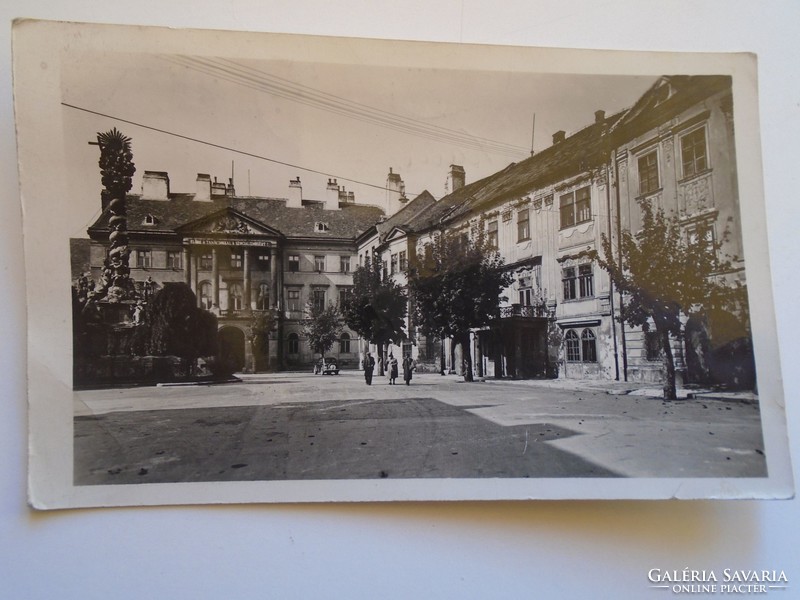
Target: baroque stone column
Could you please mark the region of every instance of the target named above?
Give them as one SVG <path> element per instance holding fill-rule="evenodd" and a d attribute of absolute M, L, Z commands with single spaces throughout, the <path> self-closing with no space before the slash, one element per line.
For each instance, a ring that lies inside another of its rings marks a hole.
<path fill-rule="evenodd" d="M 270 308 L 275 308 L 279 307 L 279 293 L 277 285 L 277 271 L 278 269 L 276 247 L 270 247 L 269 251 L 270 261 L 269 259 L 270 271 Z"/>
<path fill-rule="evenodd" d="M 213 247 L 212 250 L 212 287 L 213 309 L 219 311 L 220 307 L 219 292 L 219 270 L 218 253 L 217 248 Z"/>
<path fill-rule="evenodd" d="M 188 286 L 192 287 L 191 266 L 191 256 L 189 248 L 185 245 L 182 250 L 182 264 L 184 275 L 184 281 Z"/>
<path fill-rule="evenodd" d="M 243 249 L 243 294 L 244 292 L 243 306 L 246 313 L 250 313 L 252 309 L 251 298 L 251 276 L 250 272 L 251 252 L 251 248 L 247 247 Z"/>

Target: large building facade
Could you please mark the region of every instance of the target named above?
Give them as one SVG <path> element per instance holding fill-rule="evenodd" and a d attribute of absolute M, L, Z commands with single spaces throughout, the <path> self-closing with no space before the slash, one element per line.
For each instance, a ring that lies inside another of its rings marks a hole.
<path fill-rule="evenodd" d="M 145 172 L 141 194 L 128 197 L 132 277 L 150 290 L 176 280 L 190 285 L 202 307 L 218 314 L 221 342 L 245 370 L 307 368 L 315 359 L 304 338 L 301 325 L 307 304 L 341 303 L 352 288 L 352 271 L 377 257 L 386 275 L 405 287 L 409 268 L 434 236 L 447 232 L 473 233 L 478 227 L 502 257 L 513 282 L 501 295 L 499 317 L 491 325 L 471 332 L 473 371 L 485 377 L 659 380 L 663 374 L 659 345 L 647 328 L 628 328 L 618 317 L 626 299 L 615 290 L 607 274 L 593 258 L 606 238 L 614 249 L 621 232 L 641 229 L 642 202 L 679 217 L 688 241 L 702 234 L 721 256 L 731 257 L 726 271 L 714 275 L 732 285 L 745 284 L 730 78 L 709 76 L 662 77 L 630 108 L 610 116 L 599 109 L 586 127 L 571 134 L 556 132 L 550 147 L 470 184 L 462 166 L 450 165 L 447 194 L 438 200 L 427 192 L 407 199 L 402 178 L 390 169 L 381 208 L 360 204 L 334 180 L 329 180 L 325 199 L 305 200 L 299 178 L 290 181 L 287 199 L 239 197 L 232 186 L 199 174 L 194 194 L 172 194 L 167 173 Z M 462 372 L 461 349 L 449 340 L 426 339 L 407 321 L 408 341 L 387 351 L 414 356 L 420 369 Z M 696 346 L 714 347 L 706 324 L 689 322 L 673 346 L 679 375 L 699 380 L 708 363 Z M 267 357 L 257 357 L 245 336 L 253 315 L 268 309 L 280 315 Z M 91 272 L 97 280 L 105 256 L 108 232 L 105 214 L 89 228 Z M 354 368 L 370 343 L 346 328 L 331 354 Z"/>
<path fill-rule="evenodd" d="M 614 249 L 622 231 L 638 232 L 642 225 L 642 202 L 679 218 L 687 241 L 702 233 L 727 269 L 713 275 L 731 285 L 745 285 L 737 179 L 730 77 L 662 77 L 629 109 L 609 116 L 599 109 L 588 126 L 570 135 L 557 131 L 549 148 L 469 185 L 461 166 L 450 166 L 451 193 L 434 203 L 414 200 L 370 235 L 359 240 L 359 255 L 378 252 L 390 275 L 402 284 L 406 275 L 393 266 L 423 250 L 433 237 L 445 232 L 482 230 L 502 257 L 513 281 L 501 296 L 500 316 L 493 325 L 473 332 L 471 353 L 475 372 L 482 376 L 592 378 L 655 381 L 662 377 L 662 354 L 653 327 L 628 328 L 618 317 L 627 299 L 615 291 L 608 275 L 592 257 L 603 250 L 604 237 Z M 693 323 L 691 318 L 672 345 L 679 377 L 695 381 L 707 379 L 707 355 L 714 347 L 706 323 Z M 412 331 L 413 353 L 424 367 L 461 372 L 461 351 L 447 340 L 427 340 Z M 747 322 L 741 314 L 727 321 Z M 718 336 L 718 344 L 730 335 Z"/>
<path fill-rule="evenodd" d="M 170 192 L 168 173 L 147 171 L 143 176 L 142 194 L 128 196 L 127 205 L 131 276 L 145 298 L 172 281 L 189 284 L 200 306 L 218 316 L 220 350 L 234 361 L 238 370 L 248 371 L 305 368 L 317 359 L 304 337 L 302 323 L 309 305 L 322 307 L 341 302 L 352 287 L 352 272 L 357 266 L 355 236 L 374 224 L 384 214 L 382 208 L 356 204 L 352 192 L 346 192 L 333 180 L 328 180 L 328 196 L 322 200 L 304 200 L 300 178 L 290 181 L 288 198 L 240 197 L 231 184 L 212 182 L 208 175 L 198 174 L 196 192 L 188 194 Z M 103 214 L 89 229 L 89 265 L 93 279 L 99 280 L 108 242 L 107 214 Z M 269 343 L 269 353 L 255 352 L 247 333 L 255 316 L 268 310 L 277 315 L 277 325 Z M 346 327 L 331 352 L 345 367 L 358 365 L 359 338 Z"/>

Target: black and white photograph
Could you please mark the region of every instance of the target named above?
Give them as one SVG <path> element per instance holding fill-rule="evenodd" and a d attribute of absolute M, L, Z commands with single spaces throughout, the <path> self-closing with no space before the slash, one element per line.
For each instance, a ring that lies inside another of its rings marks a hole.
<path fill-rule="evenodd" d="M 598 3 L 586 0 L 418 1 L 299 0 L 156 2 L 11 0 L 1 5 L 0 140 L 6 201 L 0 203 L 0 450 L 0 579 L 5 596 L 17 598 L 314 598 L 381 599 L 796 597 L 798 570 L 797 367 L 797 140 L 800 135 L 797 4 L 788 0 L 689 0 Z"/>
<path fill-rule="evenodd" d="M 47 212 L 68 235 L 54 239 L 27 220 L 28 243 L 52 247 L 55 280 L 70 283 L 45 303 L 49 311 L 68 298 L 70 347 L 60 349 L 68 361 L 72 404 L 71 437 L 62 449 L 78 495 L 115 485 L 114 497 L 127 504 L 151 484 L 259 482 L 258 500 L 323 500 L 345 494 L 350 500 L 422 498 L 433 488 L 437 498 L 516 497 L 518 493 L 573 497 L 661 495 L 635 480 L 695 481 L 700 498 L 721 479 L 737 481 L 731 498 L 780 493 L 781 448 L 766 437 L 764 414 L 779 402 L 769 382 L 761 380 L 753 339 L 751 264 L 744 241 L 743 211 L 759 208 L 751 195 L 742 195 L 737 161 L 753 63 L 746 57 L 707 61 L 717 72 L 673 60 L 661 71 L 614 68 L 600 53 L 578 71 L 570 54 L 527 49 L 526 59 L 505 64 L 489 49 L 463 47 L 453 51 L 399 42 L 269 36 L 217 39 L 218 52 L 199 44 L 204 32 L 177 34 L 64 24 L 86 41 L 61 53 L 56 93 L 62 132 L 54 152 L 68 210 Z M 21 36 L 45 37 L 48 24 L 19 23 Z M 296 482 L 315 482 L 311 496 L 294 492 Z M 350 482 L 375 485 L 363 499 Z"/>

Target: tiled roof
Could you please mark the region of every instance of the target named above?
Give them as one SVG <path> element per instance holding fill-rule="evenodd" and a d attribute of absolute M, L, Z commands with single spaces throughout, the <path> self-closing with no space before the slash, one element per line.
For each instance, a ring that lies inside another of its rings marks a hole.
<path fill-rule="evenodd" d="M 410 229 L 419 232 L 436 227 L 443 222 L 451 221 L 467 214 L 486 203 L 499 201 L 527 193 L 532 189 L 546 186 L 579 174 L 602 162 L 606 158 L 607 144 L 604 133 L 625 113 L 621 112 L 606 119 L 602 122 L 590 125 L 562 141 L 518 163 L 513 163 L 504 169 L 480 180 L 466 185 L 441 199 L 436 204 L 413 219 L 409 224 Z"/>
<path fill-rule="evenodd" d="M 135 194 L 127 197 L 128 230 L 134 233 L 173 233 L 177 228 L 206 217 L 229 207 L 248 217 L 282 233 L 286 237 L 295 237 L 329 239 L 352 239 L 376 223 L 384 213 L 380 208 L 362 205 L 347 205 L 338 210 L 325 210 L 319 206 L 306 206 L 302 208 L 286 208 L 286 200 L 267 198 L 236 197 L 207 201 L 195 201 L 190 194 L 171 194 L 169 200 L 144 200 Z M 108 215 L 105 211 L 89 229 L 90 234 L 103 235 L 107 230 Z M 327 231 L 317 231 L 314 225 L 319 222 L 327 224 Z M 152 217 L 153 225 L 144 225 L 147 216 Z"/>
<path fill-rule="evenodd" d="M 384 221 L 377 224 L 376 227 L 380 235 L 380 239 L 384 239 L 395 227 L 406 229 L 408 223 L 412 221 L 415 217 L 436 203 L 435 198 L 426 190 L 425 190 L 417 196 L 393 215 Z"/>

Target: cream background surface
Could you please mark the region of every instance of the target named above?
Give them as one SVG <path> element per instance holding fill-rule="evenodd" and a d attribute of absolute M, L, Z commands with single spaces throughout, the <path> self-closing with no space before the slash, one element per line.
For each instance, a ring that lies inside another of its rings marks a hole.
<path fill-rule="evenodd" d="M 483 43 L 642 50 L 747 51 L 759 53 L 761 125 L 768 232 L 790 435 L 795 458 L 798 418 L 795 404 L 800 383 L 792 351 L 798 331 L 794 258 L 800 82 L 794 60 L 798 50 L 795 28 L 800 11 L 793 3 L 699 2 L 620 2 L 603 6 L 587 2 L 562 2 L 558 9 L 537 2 L 505 2 L 489 8 L 470 2 L 407 3 L 403 5 L 349 1 L 335 3 L 301 1 L 290 4 L 234 2 L 120 3 L 62 2 L 10 2 L 3 6 L 0 144 L 6 193 L 0 211 L 4 311 L 0 315 L 0 437 L 4 458 L 0 484 L 0 579 L 9 597 L 366 597 L 585 597 L 591 595 L 638 598 L 662 592 L 648 589 L 648 569 L 784 569 L 789 577 L 791 597 L 800 596 L 797 539 L 798 502 L 565 502 L 227 507 L 122 509 L 34 513 L 25 506 L 25 308 L 22 259 L 21 213 L 18 202 L 9 54 L 10 18 L 24 16 L 49 19 Z"/>

